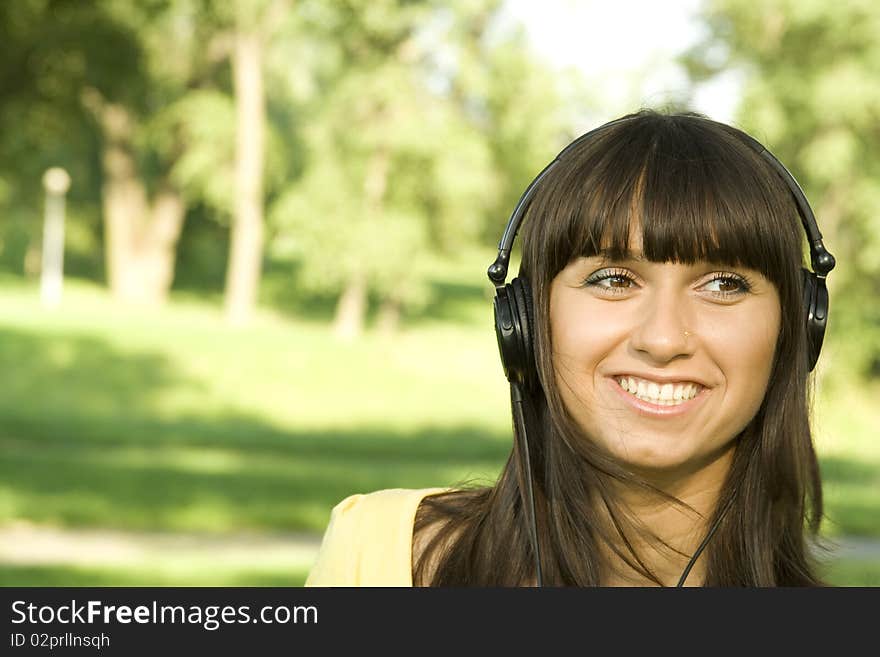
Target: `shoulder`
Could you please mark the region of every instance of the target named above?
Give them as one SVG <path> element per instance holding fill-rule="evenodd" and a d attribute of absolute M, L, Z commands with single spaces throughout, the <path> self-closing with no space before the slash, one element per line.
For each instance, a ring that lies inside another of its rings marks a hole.
<path fill-rule="evenodd" d="M 379 533 L 398 528 L 405 532 L 411 533 L 414 518 L 419 505 L 424 498 L 430 495 L 448 491 L 444 488 L 406 489 L 397 488 L 381 490 L 365 494 L 354 494 L 342 500 L 332 509 L 328 531 L 331 526 L 343 526 L 347 529 Z"/>
<path fill-rule="evenodd" d="M 365 494 L 355 494 L 345 498 L 333 508 L 316 561 L 308 576 L 305 586 L 411 586 L 412 540 L 413 522 L 420 503 L 426 496 L 448 490 L 444 488 L 398 489 L 381 490 Z"/>
<path fill-rule="evenodd" d="M 381 512 L 400 509 L 412 505 L 417 505 L 426 496 L 448 490 L 443 488 L 406 489 L 400 488 L 380 490 L 364 494 L 353 494 L 339 502 L 332 510 L 331 515 L 335 514 L 339 516 L 343 515 L 370 512 Z"/>

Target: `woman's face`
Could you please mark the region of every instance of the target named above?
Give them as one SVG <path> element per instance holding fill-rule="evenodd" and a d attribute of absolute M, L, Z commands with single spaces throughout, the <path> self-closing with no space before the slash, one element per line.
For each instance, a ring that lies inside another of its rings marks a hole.
<path fill-rule="evenodd" d="M 732 442 L 758 411 L 768 384 L 781 318 L 779 295 L 774 285 L 755 270 L 712 265 L 705 262 L 689 265 L 632 260 L 613 262 L 597 257 L 575 259 L 553 279 L 550 291 L 550 326 L 556 382 L 565 405 L 586 436 L 615 457 L 648 476 L 675 477 L 693 474 L 729 455 Z M 633 252 L 636 259 L 641 253 L 641 241 L 637 238 Z"/>

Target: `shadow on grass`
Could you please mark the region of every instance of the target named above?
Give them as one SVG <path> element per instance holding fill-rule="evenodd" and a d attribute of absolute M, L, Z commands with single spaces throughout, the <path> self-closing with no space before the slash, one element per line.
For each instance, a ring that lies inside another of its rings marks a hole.
<path fill-rule="evenodd" d="M 411 431 L 391 430 L 373 425 L 338 431 L 290 431 L 273 426 L 257 417 L 222 409 L 207 415 L 162 417 L 161 398 L 165 388 L 199 387 L 200 382 L 186 380 L 163 355 L 123 355 L 98 339 L 73 335 L 41 336 L 6 330 L 0 332 L 0 371 L 9 372 L 0 401 L 0 521 L 20 518 L 66 526 L 104 526 L 128 529 L 227 531 L 242 529 L 322 531 L 333 505 L 350 494 L 392 487 L 452 486 L 464 477 L 494 477 L 509 451 L 506 437 L 470 425 L 426 427 Z"/>
<path fill-rule="evenodd" d="M 4 506 L 12 508 L 4 515 L 63 525 L 90 525 L 137 529 L 228 531 L 237 529 L 322 531 L 332 506 L 350 494 L 392 487 L 419 487 L 452 485 L 456 479 L 470 475 L 486 476 L 498 469 L 507 452 L 503 444 L 467 427 L 392 435 L 372 429 L 348 434 L 331 433 L 303 434 L 285 433 L 240 419 L 217 421 L 225 428 L 193 421 L 141 427 L 116 441 L 105 435 L 91 443 L 59 439 L 0 439 L 4 455 L 0 472 L 3 483 Z"/>

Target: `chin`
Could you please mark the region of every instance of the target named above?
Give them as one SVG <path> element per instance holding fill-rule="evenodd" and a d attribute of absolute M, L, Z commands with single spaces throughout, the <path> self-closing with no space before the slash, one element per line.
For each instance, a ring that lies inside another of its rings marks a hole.
<path fill-rule="evenodd" d="M 668 475 L 678 473 L 685 473 L 699 468 L 699 459 L 693 454 L 672 453 L 658 450 L 656 445 L 640 446 L 628 446 L 624 445 L 612 450 L 612 455 L 627 467 L 643 474 L 659 474 Z"/>
<path fill-rule="evenodd" d="M 657 484 L 666 486 L 678 483 L 699 473 L 722 478 L 730 461 L 727 457 L 732 456 L 732 451 L 727 449 L 709 452 L 662 453 L 653 448 L 640 450 L 630 449 L 627 454 L 617 452 L 613 455 L 634 472 Z M 716 465 L 722 469 L 716 471 Z"/>
<path fill-rule="evenodd" d="M 696 469 L 693 463 L 687 461 L 668 459 L 670 458 L 657 458 L 655 459 L 629 459 L 623 461 L 625 465 L 636 472 L 646 475 L 662 475 L 667 476 L 679 474 L 683 475 Z"/>

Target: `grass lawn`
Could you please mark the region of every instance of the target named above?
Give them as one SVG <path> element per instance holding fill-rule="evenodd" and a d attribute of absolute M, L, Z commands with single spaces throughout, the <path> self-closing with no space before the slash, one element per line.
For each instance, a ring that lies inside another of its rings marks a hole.
<path fill-rule="evenodd" d="M 176 566 L 172 567 L 149 568 L 139 567 L 91 568 L 68 566 L 13 566 L 0 563 L 0 580 L 3 586 L 41 587 L 45 586 L 86 587 L 98 586 L 119 587 L 176 587 L 180 586 L 197 587 L 233 587 L 242 586 L 303 587 L 308 572 L 307 568 L 290 571 L 274 568 L 226 568 L 218 570 L 208 559 L 198 568 Z"/>
<path fill-rule="evenodd" d="M 260 569 L 228 568 L 218 570 L 207 560 L 206 564 L 195 570 L 176 568 L 95 568 L 44 566 L 18 566 L 0 565 L 0 581 L 5 586 L 115 586 L 281 586 L 302 587 L 307 575 L 307 568 L 289 571 L 271 568 Z M 829 584 L 841 587 L 880 586 L 880 560 L 857 559 L 832 562 L 823 574 Z"/>
<path fill-rule="evenodd" d="M 63 306 L 52 312 L 40 309 L 36 287 L 16 279 L 0 279 L 0 368 L 6 374 L 0 401 L 0 525 L 18 518 L 54 526 L 224 533 L 238 530 L 322 532 L 332 506 L 346 495 L 382 488 L 444 486 L 466 479 L 492 480 L 505 460 L 510 442 L 508 399 L 491 324 L 490 289 L 483 285 L 485 262 L 478 260 L 435 281 L 440 294 L 422 316 L 407 319 L 406 329 L 394 337 L 370 333 L 353 344 L 333 340 L 323 321 L 264 311 L 251 326 L 239 330 L 224 325 L 217 305 L 178 297 L 162 312 L 128 311 L 113 304 L 101 289 L 87 282 L 67 281 Z M 829 535 L 880 536 L 880 459 L 878 391 L 852 387 L 821 401 L 817 410 L 817 437 L 825 483 Z M 6 584 L 120 584 L 124 583 L 298 585 L 306 572 L 213 568 L 207 556 L 200 568 L 149 565 L 143 569 L 126 570 L 0 565 L 0 580 Z M 880 581 L 880 562 L 836 564 L 832 577 L 839 582 Z"/>

